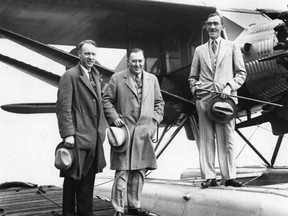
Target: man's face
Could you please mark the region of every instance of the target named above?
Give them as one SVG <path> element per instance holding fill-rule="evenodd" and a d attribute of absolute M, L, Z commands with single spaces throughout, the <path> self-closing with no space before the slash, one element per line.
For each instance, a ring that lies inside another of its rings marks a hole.
<path fill-rule="evenodd" d="M 78 53 L 78 57 L 79 55 L 81 65 L 87 69 L 90 70 L 91 68 L 94 64 L 96 60 L 96 47 L 94 45 L 90 44 L 84 44 L 81 49 Z"/>
<path fill-rule="evenodd" d="M 212 39 L 216 39 L 217 38 L 221 35 L 221 31 L 222 31 L 224 27 L 223 26 L 221 23 L 221 18 L 218 16 L 213 16 L 209 18 L 208 18 L 207 22 L 206 20 L 205 26 L 210 38 Z"/>
<path fill-rule="evenodd" d="M 145 59 L 144 61 L 144 56 L 142 52 L 133 52 L 135 53 L 131 53 L 130 55 L 128 64 L 129 68 L 130 71 L 135 74 L 139 74 L 143 71 L 144 67 Z"/>

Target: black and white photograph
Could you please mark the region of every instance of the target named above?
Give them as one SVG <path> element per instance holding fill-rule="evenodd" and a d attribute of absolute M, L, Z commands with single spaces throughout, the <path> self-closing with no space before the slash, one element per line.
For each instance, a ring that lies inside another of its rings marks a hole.
<path fill-rule="evenodd" d="M 199 216 L 288 216 L 288 0 L 48 0 L 0 0 L 0 133 L 1 137 L 0 178 L 0 216 Z"/>

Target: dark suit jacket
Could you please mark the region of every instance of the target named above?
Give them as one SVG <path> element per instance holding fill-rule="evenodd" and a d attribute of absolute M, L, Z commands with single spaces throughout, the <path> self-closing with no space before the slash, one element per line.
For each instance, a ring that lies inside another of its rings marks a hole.
<path fill-rule="evenodd" d="M 80 179 L 82 174 L 86 176 L 91 167 L 94 173 L 101 172 L 106 165 L 103 148 L 103 143 L 105 138 L 106 122 L 103 112 L 101 96 L 101 88 L 97 70 L 93 67 L 92 69 L 97 88 L 96 93 L 93 89 L 88 78 L 82 70 L 79 63 L 78 65 L 70 69 L 64 73 L 60 80 L 58 94 L 58 98 L 56 106 L 56 112 L 58 120 L 59 131 L 62 138 L 72 135 L 75 137 L 75 142 L 79 150 L 79 169 L 71 177 L 76 179 Z"/>

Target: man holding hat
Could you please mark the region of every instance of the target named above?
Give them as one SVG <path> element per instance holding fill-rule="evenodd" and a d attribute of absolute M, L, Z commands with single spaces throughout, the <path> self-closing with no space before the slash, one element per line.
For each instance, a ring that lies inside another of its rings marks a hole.
<path fill-rule="evenodd" d="M 57 147 L 55 154 L 55 166 L 61 171 L 60 174 L 64 178 L 63 189 L 63 201 L 62 206 L 63 216 L 70 216 L 74 215 L 83 216 L 93 216 L 93 192 L 96 173 L 101 172 L 106 165 L 102 143 L 104 142 L 107 125 L 103 111 L 99 73 L 94 66 L 96 55 L 96 43 L 91 40 L 85 40 L 78 45 L 78 55 L 80 59 L 79 64 L 65 72 L 61 78 L 59 83 L 58 96 L 56 107 L 60 136 L 63 138 L 63 142 Z M 77 213 L 75 213 L 75 207 L 77 207 Z"/>
<path fill-rule="evenodd" d="M 145 177 L 145 172 L 149 169 L 156 169 L 156 158 L 153 146 L 152 139 L 156 131 L 158 124 L 163 120 L 164 104 L 156 76 L 144 71 L 144 54 L 141 49 L 135 48 L 129 52 L 128 59 L 128 69 L 114 74 L 111 78 L 107 87 L 104 91 L 103 100 L 103 107 L 108 124 L 112 126 L 108 131 L 108 137 L 111 147 L 111 169 L 116 170 L 115 175 L 115 179 L 112 190 L 111 199 L 112 204 L 115 210 L 114 216 L 120 216 L 124 214 L 124 204 L 127 188 L 128 214 L 146 216 L 150 214 L 145 210 L 141 209 L 140 200 Z M 122 128 L 117 131 L 114 126 Z"/>
<path fill-rule="evenodd" d="M 241 187 L 242 183 L 236 180 L 236 167 L 234 151 L 234 144 L 233 137 L 234 133 L 237 98 L 230 99 L 229 95 L 237 95 L 237 91 L 245 81 L 246 77 L 246 73 L 242 54 L 238 45 L 231 41 L 221 38 L 221 33 L 224 28 L 222 17 L 217 13 L 210 14 L 205 24 L 205 27 L 209 35 L 209 41 L 206 43 L 197 47 L 193 59 L 191 66 L 190 75 L 188 79 L 192 94 L 197 98 L 196 103 L 196 107 L 199 119 L 199 139 L 200 165 L 202 177 L 207 180 L 202 183 L 202 187 L 206 188 L 210 186 L 217 186 L 216 174 L 214 166 L 215 162 L 215 134 L 216 136 L 219 165 L 222 176 L 222 180 L 225 180 L 225 186 Z M 221 94 L 215 97 L 210 91 L 220 92 Z"/>

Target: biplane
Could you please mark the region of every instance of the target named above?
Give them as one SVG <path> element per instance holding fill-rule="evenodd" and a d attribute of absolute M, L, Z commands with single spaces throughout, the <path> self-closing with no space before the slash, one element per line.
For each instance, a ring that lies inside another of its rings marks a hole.
<path fill-rule="evenodd" d="M 146 51 L 146 70 L 157 75 L 165 102 L 165 117 L 161 125 L 163 129 L 155 146 L 158 159 L 183 127 L 188 139 L 198 142 L 198 125 L 194 99 L 191 94 L 187 80 L 194 51 L 197 46 L 207 41 L 208 37 L 203 27 L 208 14 L 217 11 L 223 16 L 225 25 L 222 37 L 237 41 L 241 48 L 248 76 L 245 83 L 238 92 L 239 96 L 236 131 L 263 162 L 264 167 L 238 169 L 237 178 L 245 182 L 245 187 L 236 189 L 222 186 L 203 190 L 199 186 L 202 181 L 199 170 L 190 169 L 183 172 L 179 180 L 156 179 L 147 177 L 143 195 L 143 207 L 156 214 L 165 216 L 188 215 L 288 215 L 288 209 L 286 205 L 288 199 L 288 169 L 274 166 L 284 136 L 288 131 L 288 12 L 271 13 L 261 10 L 220 9 L 197 1 L 186 2 L 146 0 L 75 0 L 71 1 L 55 0 L 38 1 L 30 0 L 9 0 L 1 2 L 0 15 L 0 35 L 61 64 L 68 68 L 76 64 L 78 60 L 73 49 L 69 54 L 47 44 L 75 45 L 80 41 L 88 38 L 96 40 L 100 47 L 109 47 L 126 49 L 138 47 Z M 278 139 L 270 161 L 261 154 L 257 148 L 241 133 L 241 129 L 265 123 L 270 122 L 273 133 Z M 0 61 L 12 66 L 57 88 L 60 76 L 51 72 L 0 54 Z M 20 103 L 0 106 L 6 111 L 23 114 L 55 112 L 55 103 Z M 110 198 L 111 181 L 107 180 L 106 184 L 95 187 L 95 193 L 104 198 Z M 112 74 L 117 72 L 96 63 L 102 77 L 102 87 L 104 88 Z M 164 137 L 172 126 L 175 130 L 163 144 Z"/>

